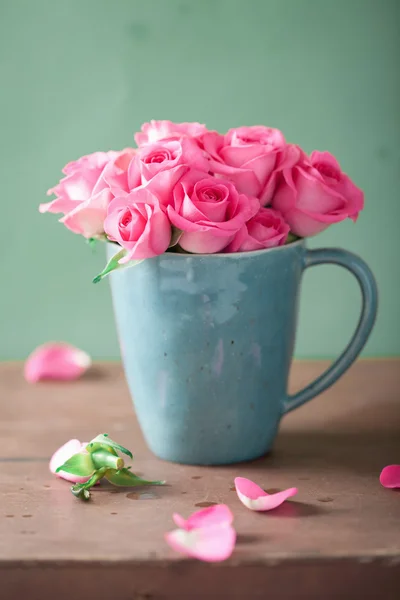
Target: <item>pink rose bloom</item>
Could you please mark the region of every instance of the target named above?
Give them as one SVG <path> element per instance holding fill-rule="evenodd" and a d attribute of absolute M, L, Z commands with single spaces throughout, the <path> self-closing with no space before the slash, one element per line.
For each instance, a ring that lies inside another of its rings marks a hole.
<path fill-rule="evenodd" d="M 103 222 L 107 212 L 107 207 L 114 196 L 111 190 L 113 186 L 120 188 L 128 189 L 128 166 L 136 150 L 126 149 L 121 152 L 98 152 L 88 155 L 68 164 L 64 167 L 63 172 L 66 176 L 53 188 L 48 191 L 48 195 L 55 194 L 58 198 L 46 204 L 41 204 L 39 208 L 40 212 L 63 213 L 64 217 L 60 221 L 69 229 L 88 238 L 104 233 Z"/>
<path fill-rule="evenodd" d="M 268 208 L 261 208 L 257 214 L 247 222 L 237 234 L 226 250 L 228 252 L 246 251 L 259 250 L 284 245 L 289 233 L 289 226 L 278 211 Z"/>
<path fill-rule="evenodd" d="M 283 169 L 282 177 L 275 194 L 272 203 L 273 208 L 279 210 L 289 225 L 292 232 L 298 236 L 305 237 L 314 235 L 322 231 L 332 224 L 350 218 L 355 222 L 364 205 L 364 194 L 341 170 L 339 163 L 330 153 L 314 151 L 309 158 L 303 155 L 299 162 L 291 168 Z"/>
<path fill-rule="evenodd" d="M 102 174 L 102 177 L 112 193 L 113 197 L 117 197 L 113 190 L 128 192 L 140 185 L 140 180 L 130 166 L 134 161 L 137 153 L 136 149 L 127 148 L 121 152 L 119 152 L 116 160 L 108 163 L 105 168 Z"/>
<path fill-rule="evenodd" d="M 158 198 L 148 189 L 140 187 L 125 196 L 116 198 L 109 204 L 106 218 L 104 222 L 104 229 L 110 240 L 117 242 L 128 251 L 127 255 L 119 261 L 121 264 L 133 259 L 137 260 L 150 258 L 165 252 L 170 244 L 171 236 L 171 228 L 168 218 L 161 208 Z"/>
<path fill-rule="evenodd" d="M 229 130 L 225 136 L 215 132 L 209 132 L 202 136 L 202 143 L 205 150 L 210 156 L 210 168 L 212 172 L 230 180 L 234 183 L 239 192 L 259 198 L 263 205 L 267 204 L 271 199 L 274 191 L 275 179 L 274 173 L 278 166 L 281 159 L 280 156 L 286 144 L 283 134 L 279 130 L 262 126 L 254 126 L 250 127 L 242 127 Z"/>
<path fill-rule="evenodd" d="M 190 169 L 207 173 L 209 169 L 209 164 L 203 150 L 190 138 L 182 138 L 181 140 L 161 141 L 143 146 L 138 150 L 136 158 L 129 167 L 129 177 L 132 182 L 139 182 L 147 187 L 156 195 L 161 203 L 166 206 L 172 202 L 172 190 L 185 173 Z"/>
<path fill-rule="evenodd" d="M 141 132 L 136 133 L 134 137 L 136 144 L 139 146 L 161 140 L 176 140 L 184 137 L 197 138 L 207 132 L 207 128 L 203 125 L 196 122 L 173 123 L 173 122 L 166 120 L 157 121 L 153 120 L 148 123 L 144 123 L 141 128 Z"/>
<path fill-rule="evenodd" d="M 239 194 L 234 185 L 228 181 L 207 176 L 201 173 L 190 173 L 177 184 L 174 190 L 174 204 L 167 207 L 168 215 L 172 224 L 183 232 L 178 244 L 185 250 L 194 253 L 214 253 L 219 252 L 229 244 L 247 220 L 256 214 L 260 207 L 259 200 Z"/>

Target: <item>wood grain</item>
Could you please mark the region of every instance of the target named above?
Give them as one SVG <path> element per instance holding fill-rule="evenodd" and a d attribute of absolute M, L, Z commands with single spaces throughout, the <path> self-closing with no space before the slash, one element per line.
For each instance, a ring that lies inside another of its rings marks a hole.
<path fill-rule="evenodd" d="M 294 598 L 374 598 L 371 587 L 378 586 L 380 599 L 398 598 L 400 586 L 400 493 L 380 487 L 378 476 L 384 465 L 400 462 L 400 360 L 373 361 L 359 361 L 336 386 L 284 419 L 273 453 L 259 461 L 228 467 L 191 467 L 159 461 L 148 451 L 138 428 L 120 365 L 99 363 L 83 380 L 70 384 L 43 384 L 31 386 L 23 381 L 21 363 L 0 365 L 0 459 L 1 481 L 0 530 L 0 598 L 28 597 L 32 600 L 51 598 L 142 599 L 175 598 Z M 70 494 L 68 483 L 54 478 L 48 471 L 48 458 L 57 447 L 74 436 L 87 441 L 103 430 L 135 452 L 134 471 L 153 479 L 167 479 L 167 487 L 117 491 L 104 485 L 94 492 L 91 504 L 80 503 Z M 175 511 L 187 516 L 203 503 L 228 503 L 234 513 L 239 542 L 231 559 L 220 565 L 206 565 L 182 558 L 170 550 L 163 540 L 164 532 L 174 527 L 170 516 Z M 269 514 L 253 514 L 240 504 L 232 487 L 235 475 L 253 478 L 266 489 L 298 486 L 298 496 Z M 299 389 L 327 367 L 324 362 L 294 363 L 290 388 Z"/>

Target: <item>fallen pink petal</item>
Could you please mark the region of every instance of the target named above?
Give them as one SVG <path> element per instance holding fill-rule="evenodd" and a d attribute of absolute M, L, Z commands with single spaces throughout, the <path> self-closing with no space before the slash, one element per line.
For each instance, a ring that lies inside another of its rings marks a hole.
<path fill-rule="evenodd" d="M 166 541 L 172 549 L 186 556 L 207 562 L 220 562 L 229 558 L 234 550 L 236 539 L 236 533 L 232 525 L 225 524 L 208 526 L 188 531 L 184 529 L 177 529 L 164 535 Z"/>
<path fill-rule="evenodd" d="M 236 477 L 234 482 L 235 484 L 237 494 L 242 503 L 251 510 L 256 511 L 268 511 L 276 508 L 289 498 L 297 494 L 297 488 L 290 488 L 270 495 L 254 482 L 248 479 L 240 477 Z"/>
<path fill-rule="evenodd" d="M 36 348 L 31 354 L 26 361 L 24 371 L 25 378 L 28 382 L 33 383 L 44 380 L 63 381 L 69 381 L 77 379 L 91 366 L 91 359 L 89 355 L 83 351 L 67 343 L 46 343 Z"/>
<path fill-rule="evenodd" d="M 233 515 L 228 506 L 222 504 L 212 506 L 195 512 L 186 519 L 177 513 L 173 513 L 173 521 L 180 528 L 165 534 L 165 539 L 172 549 L 187 556 L 208 562 L 222 562 L 231 556 L 236 542 L 236 532 L 232 526 Z"/>
<path fill-rule="evenodd" d="M 400 465 L 387 465 L 382 471 L 380 475 L 380 482 L 383 487 L 388 488 L 400 488 Z"/>
<path fill-rule="evenodd" d="M 197 511 L 191 515 L 188 519 L 184 519 L 181 515 L 174 513 L 173 520 L 178 527 L 187 531 L 195 529 L 221 525 L 231 525 L 233 521 L 233 515 L 228 506 L 222 504 L 220 505 L 216 505 Z"/>
<path fill-rule="evenodd" d="M 80 452 L 85 449 L 88 443 L 82 443 L 77 439 L 71 439 L 57 450 L 50 459 L 49 467 L 51 472 L 57 476 L 73 483 L 85 483 L 90 477 L 81 477 L 61 471 L 56 474 L 56 469 L 62 465 L 75 454 Z"/>

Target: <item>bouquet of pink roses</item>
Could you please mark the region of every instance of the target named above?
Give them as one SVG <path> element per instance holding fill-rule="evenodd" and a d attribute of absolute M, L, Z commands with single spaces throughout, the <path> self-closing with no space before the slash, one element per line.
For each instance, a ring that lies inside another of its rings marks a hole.
<path fill-rule="evenodd" d="M 127 148 L 121 151 L 96 152 L 68 164 L 62 169 L 65 176 L 47 194 L 56 194 L 56 199 L 39 207 L 41 212 L 63 213 L 61 222 L 72 231 L 92 240 L 106 240 L 116 244 L 116 253 L 95 282 L 116 268 L 132 266 L 143 260 L 169 251 L 201 254 L 243 252 L 279 246 L 301 237 L 316 235 L 333 223 L 349 218 L 355 221 L 364 204 L 363 193 L 341 170 L 339 163 L 330 153 L 314 151 L 309 157 L 299 146 L 287 143 L 279 130 L 262 126 L 231 128 L 225 135 L 210 130 L 198 123 L 173 123 L 169 121 L 152 121 L 145 124 L 135 138 L 138 148 Z"/>

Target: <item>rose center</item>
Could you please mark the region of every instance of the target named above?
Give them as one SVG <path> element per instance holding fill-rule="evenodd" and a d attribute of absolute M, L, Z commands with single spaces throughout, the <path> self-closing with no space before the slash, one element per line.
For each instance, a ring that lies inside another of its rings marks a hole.
<path fill-rule="evenodd" d="M 313 166 L 319 171 L 319 172 L 322 176 L 337 181 L 341 180 L 340 179 L 340 174 L 336 169 L 331 166 L 324 163 L 318 163 Z"/>
<path fill-rule="evenodd" d="M 273 147 L 274 145 L 274 141 L 273 136 L 266 134 L 265 134 L 261 136 L 240 136 L 239 139 L 242 143 L 246 145 L 259 144 Z"/>
<path fill-rule="evenodd" d="M 126 211 L 120 220 L 120 226 L 124 228 L 128 227 L 132 221 L 132 215 L 130 211 Z"/>
<path fill-rule="evenodd" d="M 144 159 L 144 162 L 147 164 L 162 163 L 166 161 L 171 160 L 171 156 L 169 152 L 166 150 L 162 150 L 164 151 L 158 151 L 152 154 L 151 154 Z"/>
<path fill-rule="evenodd" d="M 144 217 L 136 207 L 125 209 L 119 220 L 119 231 L 121 236 L 123 240 L 127 241 L 131 241 L 137 239 L 140 235 L 144 228 L 146 224 L 146 220 Z"/>
<path fill-rule="evenodd" d="M 250 137 L 249 137 L 244 136 L 240 137 L 241 141 L 246 144 L 250 144 L 254 143 L 255 140 Z"/>
<path fill-rule="evenodd" d="M 220 193 L 216 190 L 212 189 L 207 189 L 203 190 L 202 195 L 204 201 L 209 202 L 215 203 L 220 201 L 221 199 Z"/>

